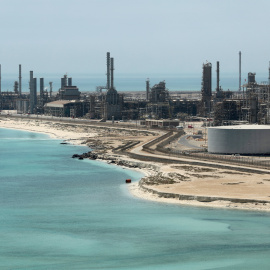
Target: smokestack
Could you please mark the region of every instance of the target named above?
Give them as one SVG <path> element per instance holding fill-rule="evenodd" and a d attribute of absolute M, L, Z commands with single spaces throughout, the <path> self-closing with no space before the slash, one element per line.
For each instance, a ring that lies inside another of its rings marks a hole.
<path fill-rule="evenodd" d="M 52 90 L 53 88 L 52 83 L 54 82 L 49 82 L 50 88 L 50 99 L 52 96 Z"/>
<path fill-rule="evenodd" d="M 1 94 L 1 63 L 0 65 L 0 96 Z"/>
<path fill-rule="evenodd" d="M 30 92 L 30 113 L 33 114 L 35 106 L 36 106 L 36 78 L 33 78 L 33 71 L 30 71 L 30 80 L 29 84 Z"/>
<path fill-rule="evenodd" d="M 269 63 L 269 74 L 268 83 L 270 86 L 270 60 Z M 1 64 L 0 66 L 1 68 Z"/>
<path fill-rule="evenodd" d="M 241 51 L 239 51 L 239 91 L 241 91 Z"/>
<path fill-rule="evenodd" d="M 21 64 L 19 64 L 19 94 L 21 97 L 22 91 L 21 87 L 22 89 L 22 83 L 21 68 Z"/>
<path fill-rule="evenodd" d="M 107 52 L 107 89 L 110 89 L 110 60 L 111 62 L 110 56 L 110 52 Z"/>
<path fill-rule="evenodd" d="M 219 84 L 220 78 L 219 77 L 220 73 L 219 68 L 219 61 L 217 61 L 217 71 L 216 69 L 217 75 L 217 85 L 216 90 L 218 93 L 219 89 Z"/>
<path fill-rule="evenodd" d="M 150 83 L 149 78 L 147 78 L 146 83 L 146 100 L 149 101 L 149 97 L 150 87 Z"/>
<path fill-rule="evenodd" d="M 44 92 L 44 78 L 40 78 L 40 102 L 43 107 Z"/>
<path fill-rule="evenodd" d="M 68 86 L 72 86 L 72 78 L 70 78 L 72 77 L 68 78 Z"/>
<path fill-rule="evenodd" d="M 30 84 L 33 79 L 33 71 L 30 71 Z"/>
<path fill-rule="evenodd" d="M 113 75 L 114 71 L 114 58 L 111 58 L 111 89 L 114 89 L 114 73 Z"/>

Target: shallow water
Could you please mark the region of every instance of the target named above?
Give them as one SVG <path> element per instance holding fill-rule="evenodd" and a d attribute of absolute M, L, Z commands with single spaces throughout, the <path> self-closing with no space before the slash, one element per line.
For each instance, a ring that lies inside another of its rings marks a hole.
<path fill-rule="evenodd" d="M 140 173 L 97 161 L 77 160 L 71 158 L 72 154 L 87 151 L 85 147 L 61 145 L 59 140 L 50 140 L 47 135 L 4 129 L 0 129 L 0 186 L 0 269 L 154 269 L 263 269 L 269 269 L 270 261 L 270 215 L 267 213 L 191 207 L 151 202 L 135 198 L 130 195 L 124 182 L 127 177 L 138 181 L 142 175 Z"/>

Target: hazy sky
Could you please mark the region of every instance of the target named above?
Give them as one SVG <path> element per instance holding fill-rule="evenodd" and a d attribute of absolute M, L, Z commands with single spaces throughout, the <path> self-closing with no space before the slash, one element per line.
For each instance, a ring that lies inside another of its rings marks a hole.
<path fill-rule="evenodd" d="M 270 23 L 270 0 L 125 0 L 0 0 L 1 45 L 0 56 L 0 62 L 2 66 L 2 72 L 17 72 L 20 63 L 24 72 L 32 70 L 36 73 L 47 73 L 72 74 L 81 72 L 86 73 L 106 73 L 106 52 L 110 51 L 115 60 L 116 73 L 139 73 L 146 74 L 160 73 L 165 74 L 172 73 L 176 74 L 201 73 L 202 63 L 207 60 L 213 64 L 213 71 L 216 67 L 216 61 L 220 61 L 220 68 L 221 74 L 230 72 L 238 74 L 238 52 L 242 50 L 242 73 L 253 72 L 268 74 L 270 55 L 270 37 L 268 30 Z"/>

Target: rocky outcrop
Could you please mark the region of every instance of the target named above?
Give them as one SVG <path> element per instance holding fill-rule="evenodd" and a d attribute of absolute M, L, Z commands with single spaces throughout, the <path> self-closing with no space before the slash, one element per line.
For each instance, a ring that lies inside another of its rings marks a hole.
<path fill-rule="evenodd" d="M 77 158 L 81 160 L 83 159 L 87 159 L 86 158 L 94 160 L 98 158 L 98 155 L 89 151 L 89 152 L 81 154 L 82 155 L 76 154 L 75 154 L 71 157 L 73 158 Z"/>

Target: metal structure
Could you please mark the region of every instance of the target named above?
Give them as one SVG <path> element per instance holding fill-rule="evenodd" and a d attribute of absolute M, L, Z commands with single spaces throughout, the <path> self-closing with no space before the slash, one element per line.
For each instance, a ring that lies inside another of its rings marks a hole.
<path fill-rule="evenodd" d="M 68 86 L 68 78 L 66 73 L 62 79 L 61 77 L 61 89 L 62 89 L 67 86 Z"/>
<path fill-rule="evenodd" d="M 14 84 L 14 93 L 18 95 L 19 91 L 18 88 L 19 90 L 19 85 L 18 81 L 15 81 Z"/>
<path fill-rule="evenodd" d="M 29 101 L 30 108 L 29 112 L 32 114 L 34 113 L 37 103 L 37 82 L 36 78 L 33 77 L 33 71 L 30 71 L 30 80 L 29 84 L 30 92 L 30 103 Z"/>
<path fill-rule="evenodd" d="M 239 51 L 239 93 L 241 90 L 241 51 Z"/>
<path fill-rule="evenodd" d="M 167 102 L 168 100 L 168 92 L 166 88 L 166 84 L 165 81 L 158 82 L 160 83 L 154 85 L 151 89 L 149 97 L 149 101 L 152 103 Z"/>
<path fill-rule="evenodd" d="M 243 105 L 241 109 L 242 111 L 242 120 L 246 120 L 250 123 L 269 124 L 270 122 L 269 112 L 270 90 L 270 86 L 268 82 L 256 83 L 256 73 L 250 72 L 248 74 L 248 83 L 243 85 Z"/>
<path fill-rule="evenodd" d="M 123 96 L 118 94 L 117 90 L 115 89 L 114 82 L 114 58 L 110 58 L 110 52 L 107 52 L 106 58 L 107 66 L 107 83 L 106 87 L 102 86 L 98 86 L 97 85 L 96 90 L 100 95 L 97 97 L 98 103 L 96 107 L 97 114 L 99 114 L 100 115 L 102 119 L 106 120 L 110 119 L 121 119 L 122 109 L 123 100 Z M 104 94 L 102 94 L 102 89 L 107 89 L 107 92 Z"/>
<path fill-rule="evenodd" d="M 109 88 L 114 89 L 114 58 L 109 59 L 112 61 L 110 61 L 111 67 L 110 65 L 111 71 L 111 87 Z"/>
<path fill-rule="evenodd" d="M 270 127 L 263 125 L 237 125 L 235 126 L 230 126 L 212 127 L 208 128 L 208 153 L 229 154 L 270 154 Z"/>
<path fill-rule="evenodd" d="M 256 78 L 255 80 L 256 73 L 249 72 L 248 75 L 248 84 L 255 84 L 256 82 Z"/>
<path fill-rule="evenodd" d="M 203 64 L 202 81 L 202 89 L 201 87 L 202 97 L 203 115 L 206 117 L 210 115 L 211 109 L 212 89 L 212 64 L 208 62 L 205 64 Z"/>
<path fill-rule="evenodd" d="M 40 78 L 40 105 L 43 106 L 44 104 L 44 78 Z"/>
<path fill-rule="evenodd" d="M 22 94 L 22 83 L 21 68 L 21 63 L 19 66 L 19 96 L 23 95 Z"/>
<path fill-rule="evenodd" d="M 219 86 L 220 78 L 219 61 L 217 61 L 217 70 L 216 68 L 217 76 L 217 82 L 216 91 L 219 92 L 220 88 Z"/>
<path fill-rule="evenodd" d="M 149 78 L 147 78 L 146 83 L 146 100 L 149 101 L 150 95 L 150 82 Z"/>
<path fill-rule="evenodd" d="M 61 89 L 59 89 L 59 91 L 58 98 L 62 100 L 79 100 L 80 98 L 80 94 L 81 94 L 77 86 L 73 86 L 72 83 L 72 78 L 68 78 L 66 73 L 62 79 L 61 77 Z"/>
<path fill-rule="evenodd" d="M 1 87 L 2 80 L 1 79 L 2 79 L 1 70 L 1 63 L 0 65 L 0 96 L 2 92 Z"/>
<path fill-rule="evenodd" d="M 68 86 L 72 86 L 72 77 L 69 77 L 68 80 Z"/>
<path fill-rule="evenodd" d="M 107 86 L 96 86 L 96 92 L 100 94 L 101 94 L 103 89 L 107 89 Z"/>
<path fill-rule="evenodd" d="M 268 79 L 268 85 L 270 85 L 270 60 L 269 62 L 269 66 L 268 70 L 269 74 Z"/>
<path fill-rule="evenodd" d="M 52 87 L 53 82 L 49 82 L 50 88 L 50 98 L 52 98 L 52 93 L 53 85 Z"/>
<path fill-rule="evenodd" d="M 110 52 L 107 52 L 107 75 L 106 73 L 107 77 L 107 89 L 110 89 L 110 66 L 111 62 L 110 57 Z"/>

